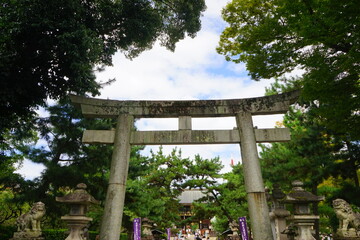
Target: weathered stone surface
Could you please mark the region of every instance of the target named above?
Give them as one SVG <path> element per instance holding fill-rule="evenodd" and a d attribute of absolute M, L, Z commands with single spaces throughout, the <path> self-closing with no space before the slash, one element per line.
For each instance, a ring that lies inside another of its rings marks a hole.
<path fill-rule="evenodd" d="M 154 237 L 152 233 L 153 222 L 147 218 L 143 218 L 141 221 L 142 229 L 142 236 L 143 234 L 142 240 L 154 240 Z"/>
<path fill-rule="evenodd" d="M 323 196 L 317 196 L 311 193 L 304 190 L 303 187 L 303 183 L 300 181 L 293 181 L 292 184 L 293 187 L 291 191 L 281 202 L 293 204 L 294 208 L 294 214 L 286 219 L 292 223 L 291 225 L 295 227 L 296 231 L 295 231 L 297 235 L 295 239 L 298 240 L 315 240 L 312 234 L 312 230 L 315 222 L 320 217 L 311 213 L 310 203 L 319 202 L 325 199 Z"/>
<path fill-rule="evenodd" d="M 28 232 L 22 231 L 24 232 L 15 232 L 13 236 L 14 237 L 9 240 L 42 240 L 45 238 L 41 236 L 42 234 L 42 232 L 40 231 L 26 231 Z"/>
<path fill-rule="evenodd" d="M 41 220 L 43 216 L 44 216 L 46 211 L 45 208 L 45 204 L 41 202 L 35 202 L 29 212 L 26 213 L 17 218 L 16 222 L 17 226 L 18 227 L 17 232 L 14 233 L 12 240 L 21 240 L 25 239 L 29 240 L 29 239 L 33 240 L 42 239 L 41 236 L 42 235 L 41 228 Z"/>
<path fill-rule="evenodd" d="M 241 155 L 243 163 L 245 186 L 248 201 L 249 213 L 252 222 L 257 224 L 252 225 L 253 234 L 255 240 L 273 240 L 268 208 L 266 200 L 265 190 L 261 172 L 256 143 L 256 139 L 252 119 L 251 113 L 247 112 L 241 112 L 236 115 L 236 121 L 240 139 Z"/>
<path fill-rule="evenodd" d="M 333 207 L 336 215 L 339 220 L 339 226 L 336 235 L 338 239 L 342 238 L 349 239 L 360 239 L 360 213 L 357 213 L 353 211 L 349 203 L 342 199 L 337 199 L 333 200 Z"/>
<path fill-rule="evenodd" d="M 335 235 L 333 239 L 336 240 L 360 240 L 360 237 L 340 237 L 342 236 Z"/>
<path fill-rule="evenodd" d="M 171 145 L 178 144 L 176 145 L 191 144 L 231 144 L 240 143 L 240 139 L 238 130 L 180 130 L 178 131 L 135 131 L 131 132 L 130 143 L 132 145 Z M 290 133 L 288 128 L 277 128 L 275 129 L 254 129 L 256 141 L 257 143 L 272 142 L 282 142 L 290 140 Z M 114 144 L 115 130 L 85 130 L 84 132 L 82 141 L 85 143 L 100 144 Z"/>
<path fill-rule="evenodd" d="M 266 190 L 267 200 L 267 201 L 271 203 L 270 213 L 269 214 L 271 222 L 271 224 L 274 236 L 274 240 L 286 240 L 288 239 L 286 235 L 281 233 L 287 230 L 286 229 L 286 217 L 290 216 L 290 212 L 286 210 L 286 208 L 284 204 L 279 201 L 284 198 L 286 195 L 281 189 L 279 184 L 275 184 L 274 183 L 273 188 L 271 195 L 267 188 Z"/>
<path fill-rule="evenodd" d="M 295 181 L 292 183 L 293 187 L 289 194 L 287 194 L 285 198 L 282 201 L 285 203 L 290 203 L 294 204 L 305 203 L 319 202 L 325 200 L 325 197 L 323 196 L 317 196 L 313 194 L 310 192 L 304 190 L 303 187 L 303 183 L 300 181 Z"/>
<path fill-rule="evenodd" d="M 72 203 L 81 204 L 86 204 L 84 205 L 93 204 L 99 204 L 99 201 L 98 201 L 86 191 L 87 186 L 83 183 L 79 183 L 81 184 L 78 184 L 76 190 L 72 193 L 70 193 L 62 197 L 56 197 L 56 201 L 68 204 L 74 204 Z"/>
<path fill-rule="evenodd" d="M 93 219 L 85 216 L 87 209 L 88 204 L 98 204 L 99 202 L 90 195 L 86 190 L 87 186 L 83 183 L 81 183 L 76 186 L 76 190 L 72 193 L 68 194 L 63 197 L 56 197 L 56 201 L 64 203 L 70 205 L 70 214 L 61 217 L 61 221 L 62 220 L 66 222 L 70 230 L 68 237 L 64 240 L 84 240 L 84 236 L 86 227 L 89 222 Z"/>
<path fill-rule="evenodd" d="M 125 198 L 126 184 L 130 155 L 130 149 L 131 149 L 129 141 L 130 137 L 130 133 L 134 123 L 134 119 L 131 115 L 123 114 L 118 117 L 116 132 L 116 136 L 114 142 L 114 147 L 111 164 L 109 181 L 102 223 L 101 222 L 100 240 L 108 240 L 119 239 Z"/>
<path fill-rule="evenodd" d="M 278 114 L 287 112 L 290 105 L 296 101 L 299 95 L 299 92 L 296 91 L 277 95 L 253 98 L 243 99 L 215 100 L 199 100 L 177 101 L 123 101 L 88 98 L 72 95 L 70 97 L 73 103 L 81 107 L 83 115 L 87 117 L 100 117 L 109 118 L 116 117 L 121 114 L 127 114 L 132 115 L 136 118 L 150 118 L 186 116 L 197 117 L 207 117 L 234 116 L 240 112 L 249 112 L 253 115 L 257 115 Z"/>

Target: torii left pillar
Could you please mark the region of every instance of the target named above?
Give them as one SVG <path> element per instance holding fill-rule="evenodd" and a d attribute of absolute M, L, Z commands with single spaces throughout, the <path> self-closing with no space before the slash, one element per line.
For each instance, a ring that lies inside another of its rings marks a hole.
<path fill-rule="evenodd" d="M 254 239 L 269 240 L 273 240 L 268 208 L 266 200 L 265 190 L 261 173 L 260 163 L 258 157 L 257 147 L 252 118 L 251 114 L 248 112 L 241 112 L 236 115 L 236 120 L 240 138 L 241 153 L 244 172 L 245 186 L 247 194 L 247 200 L 249 209 L 249 213 L 252 224 L 252 228 L 254 236 Z"/>
<path fill-rule="evenodd" d="M 128 170 L 131 146 L 130 145 L 130 136 L 134 121 L 133 115 L 123 114 L 118 116 L 114 142 L 114 147 L 111 164 L 109 181 L 108 186 L 106 199 L 101 227 L 100 236 L 100 240 L 113 240 L 118 239 L 121 229 L 126 187 L 126 182 L 128 174 Z M 106 216 L 117 216 L 114 218 L 110 218 Z"/>

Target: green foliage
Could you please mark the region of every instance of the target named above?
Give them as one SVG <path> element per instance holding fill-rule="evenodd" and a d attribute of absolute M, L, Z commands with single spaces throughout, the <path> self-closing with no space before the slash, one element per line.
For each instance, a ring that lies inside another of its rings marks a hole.
<path fill-rule="evenodd" d="M 279 0 L 261 1 L 253 0 L 233 0 L 223 9 L 223 18 L 230 24 L 222 33 L 218 50 L 229 61 L 244 62 L 253 80 L 276 79 L 275 83 L 266 91 L 270 94 L 301 88 L 301 96 L 298 110 L 291 110 L 284 120 L 284 125 L 291 129 L 292 139 L 289 143 L 277 143 L 269 145 L 262 145 L 261 159 L 264 179 L 270 184 L 280 183 L 285 189 L 289 189 L 291 181 L 297 179 L 304 181 L 309 190 L 316 194 L 318 185 L 331 177 L 342 180 L 342 184 L 338 191 L 332 187 L 328 197 L 348 196 L 342 189 L 346 188 L 346 183 L 351 181 L 352 192 L 358 192 L 359 184 L 360 134 L 359 95 L 360 91 L 359 76 L 360 69 L 359 40 L 360 13 L 355 0 L 345 1 L 328 0 L 303 1 Z M 327 202 L 319 208 L 326 220 L 331 221 L 332 217 L 326 212 L 332 202 Z M 290 77 L 300 70 L 302 77 Z"/>
<path fill-rule="evenodd" d="M 21 175 L 14 172 L 22 166 L 22 162 L 26 157 L 23 152 L 25 150 L 38 139 L 34 128 L 31 126 L 22 126 L 20 123 L 15 129 L 11 130 L 8 129 L 0 134 L 0 191 L 5 190 L 10 190 L 14 192 L 18 192 L 19 190 L 28 186 L 28 182 L 25 181 Z"/>
<path fill-rule="evenodd" d="M 218 157 L 211 159 L 203 159 L 200 155 L 196 155 L 190 166 L 188 170 L 188 176 L 191 177 L 183 186 L 184 187 L 206 189 L 217 184 L 222 175 L 221 176 L 220 172 L 223 167 L 219 158 Z"/>
<path fill-rule="evenodd" d="M 15 232 L 17 228 L 14 226 L 12 226 L 0 225 L 0 239 L 4 239 L 5 240 L 9 239 L 13 237 L 13 233 Z"/>
<path fill-rule="evenodd" d="M 229 227 L 228 225 L 224 225 L 224 218 L 228 220 L 228 223 L 233 221 L 237 221 L 238 217 L 248 216 L 248 212 L 247 195 L 245 188 L 243 166 L 239 164 L 234 165 L 231 172 L 224 174 L 224 182 L 219 187 L 219 196 L 218 201 L 221 202 L 221 210 L 216 214 L 216 218 L 219 227 L 226 227 L 218 229 L 215 227 L 218 232 L 222 232 L 228 229 Z"/>
<path fill-rule="evenodd" d="M 61 240 L 65 239 L 68 235 L 68 229 L 43 229 L 42 232 L 43 237 L 47 240 Z"/>
<path fill-rule="evenodd" d="M 335 167 L 336 156 L 334 155 L 342 146 L 340 142 L 318 121 L 314 118 L 304 115 L 299 110 L 292 110 L 284 117 L 284 125 L 290 129 L 292 138 L 291 142 L 283 143 L 276 143 L 269 145 L 261 145 L 262 150 L 260 154 L 263 168 L 263 175 L 265 179 L 273 183 L 279 183 L 286 184 L 289 188 L 292 180 L 301 180 L 307 184 L 312 189 L 314 188 L 324 180 L 328 178 Z"/>
<path fill-rule="evenodd" d="M 292 140 L 288 143 L 278 143 L 266 146 L 262 145 L 265 150 L 262 154 L 267 155 L 266 157 L 273 158 L 275 162 L 278 161 L 278 164 L 274 164 L 274 171 L 280 171 L 276 168 L 284 168 L 288 171 L 296 171 L 301 172 L 301 165 L 312 166 L 316 172 L 306 171 L 307 174 L 311 172 L 315 178 L 317 175 L 317 182 L 320 183 L 325 179 L 331 176 L 337 178 L 348 179 L 352 181 L 355 187 L 359 187 L 359 167 L 360 145 L 358 141 L 352 141 L 348 134 L 339 133 L 328 127 L 325 120 L 316 114 L 317 104 L 307 104 L 311 107 L 303 108 L 297 108 L 298 110 L 293 109 L 285 116 L 283 124 L 291 130 Z M 278 80 L 268 89 L 268 93 L 275 93 L 287 87 L 291 88 L 296 84 L 298 80 L 294 79 L 286 84 L 280 84 Z M 292 158 L 300 158 L 296 161 L 292 161 Z M 273 148 L 274 151 L 270 150 L 269 153 L 267 150 Z M 287 157 L 291 161 L 286 161 Z M 300 169 L 295 168 L 300 167 Z"/>
<path fill-rule="evenodd" d="M 9 189 L 8 187 L 8 189 L 1 191 L 0 192 L 0 224 L 9 225 L 15 225 L 15 219 L 21 215 L 23 213 L 30 209 L 30 206 L 26 203 L 23 204 L 16 201 L 14 192 Z"/>
<path fill-rule="evenodd" d="M 270 185 L 275 183 L 280 184 L 285 191 L 291 188 L 290 183 L 295 180 L 300 180 L 304 182 L 308 190 L 317 195 L 325 196 L 326 201 L 319 204 L 318 209 L 315 205 L 314 211 L 320 215 L 320 232 L 330 232 L 336 228 L 337 222 L 335 215 L 332 208 L 332 200 L 338 198 L 349 199 L 349 202 L 356 202 L 355 194 L 359 191 L 356 185 L 358 178 L 354 178 L 352 173 L 356 168 L 352 167 L 343 171 L 341 166 L 349 164 L 349 159 L 342 154 L 342 150 L 346 149 L 346 144 L 343 140 L 342 135 L 335 134 L 324 125 L 323 121 L 311 112 L 292 109 L 285 115 L 283 124 L 290 129 L 292 140 L 285 143 L 274 143 L 270 145 L 261 145 L 262 150 L 260 154 L 264 179 Z M 350 184 L 351 190 L 345 190 Z"/>
<path fill-rule="evenodd" d="M 222 216 L 218 217 L 214 217 L 216 218 L 212 220 L 211 223 L 215 231 L 220 234 L 229 229 L 229 220 L 225 217 Z M 220 236 L 220 239 L 226 239 L 226 236 Z"/>
<path fill-rule="evenodd" d="M 357 197 L 360 193 L 358 188 L 351 184 L 351 181 L 345 180 L 340 177 L 335 178 L 331 177 L 326 180 L 318 186 L 318 192 L 320 196 L 325 196 L 325 201 L 320 203 L 319 206 L 320 221 L 323 232 L 327 232 L 331 230 L 336 231 L 339 224 L 339 220 L 336 215 L 332 206 L 332 201 L 338 198 L 346 200 L 352 206 L 356 213 L 357 211 L 355 209 L 358 209 L 360 205 L 360 202 Z"/>
<path fill-rule="evenodd" d="M 203 219 L 210 219 L 217 214 L 220 209 L 219 202 L 216 201 L 219 194 L 218 189 L 222 176 L 220 173 L 223 167 L 222 163 L 218 157 L 211 159 L 204 159 L 197 154 L 189 167 L 187 175 L 188 177 L 187 181 L 183 184 L 183 188 L 196 189 L 202 190 L 204 196 L 193 203 L 193 211 L 194 215 L 182 222 L 182 226 L 188 224 L 192 221 L 197 221 Z"/>
<path fill-rule="evenodd" d="M 152 153 L 149 158 L 139 157 L 130 162 L 129 171 L 129 176 L 127 184 L 127 192 L 124 212 L 125 218 L 124 224 L 127 229 L 131 229 L 133 217 L 146 217 L 155 222 L 160 229 L 164 229 L 172 224 L 181 221 L 177 213 L 180 206 L 177 199 L 181 192 L 183 183 L 186 177 L 186 172 L 190 163 L 189 159 L 183 159 L 180 152 L 175 149 L 168 155 L 164 155 L 161 147 L 157 153 Z"/>
<path fill-rule="evenodd" d="M 83 182 L 87 184 L 89 192 L 97 199 L 104 200 L 107 183 L 108 174 L 112 150 L 112 146 L 100 145 L 84 145 L 81 141 L 83 130 L 87 128 L 92 129 L 109 129 L 114 126 L 114 122 L 110 120 L 98 120 L 100 119 L 88 120 L 82 118 L 80 112 L 66 102 L 48 108 L 50 115 L 46 117 L 39 118 L 33 122 L 33 127 L 39 131 L 40 144 L 16 149 L 17 153 L 21 154 L 34 162 L 43 164 L 46 168 L 40 178 L 25 182 L 17 181 L 13 182 L 16 187 L 14 203 L 41 201 L 45 203 L 47 210 L 44 225 L 47 227 L 54 227 L 65 226 L 59 217 L 64 215 L 68 212 L 68 208 L 62 204 L 56 202 L 54 197 L 64 195 L 70 191 L 78 183 Z"/>
<path fill-rule="evenodd" d="M 230 208 L 225 204 L 215 200 L 215 198 L 219 198 L 219 181 L 222 176 L 220 172 L 223 167 L 219 158 L 208 159 L 204 159 L 197 155 L 193 159 L 181 158 L 181 152 L 175 149 L 168 155 L 164 155 L 161 147 L 156 153 L 152 152 L 151 156 L 145 159 L 137 158 L 130 162 L 129 178 L 127 184 L 127 191 L 125 209 L 125 226 L 128 230 L 132 225 L 132 221 L 134 217 L 147 217 L 156 223 L 158 228 L 164 229 L 174 224 L 178 226 L 182 226 L 196 220 L 210 218 L 217 214 L 223 215 L 221 208 Z M 179 217 L 178 212 L 180 208 L 178 197 L 184 189 L 201 189 L 206 195 L 195 202 L 193 211 L 195 215 L 183 221 Z M 135 167 L 138 171 L 133 171 Z"/>
<path fill-rule="evenodd" d="M 102 70 L 103 65 L 112 65 L 112 57 L 115 52 L 121 51 L 130 58 L 135 57 L 145 50 L 150 49 L 157 40 L 168 49 L 174 50 L 175 44 L 186 36 L 194 37 L 201 27 L 200 17 L 205 8 L 205 0 L 174 0 L 168 1 L 152 0 L 148 1 L 136 0 L 111 1 L 107 0 L 66 1 L 62 0 L 21 0 L 17 1 L 5 0 L 0 10 L 0 97 L 0 132 L 16 127 L 18 122 L 27 121 L 31 118 L 37 106 L 45 106 L 47 98 L 58 100 L 70 93 L 82 95 L 87 94 L 97 95 L 102 84 L 95 81 L 94 69 Z"/>
<path fill-rule="evenodd" d="M 360 40 L 359 30 L 360 22 L 360 12 L 357 0 L 341 1 L 332 0 L 326 1 L 319 0 L 309 1 L 275 0 L 266 1 L 260 0 L 232 0 L 223 11 L 223 18 L 229 25 L 222 33 L 218 49 L 219 53 L 225 55 L 226 59 L 236 62 L 245 62 L 250 75 L 254 80 L 277 78 L 287 79 L 290 72 L 301 69 L 304 73 L 299 85 L 302 89 L 302 99 L 318 106 L 312 110 L 322 117 L 327 127 L 339 133 L 347 134 L 351 141 L 356 141 L 360 139 L 359 129 L 360 117 L 358 113 L 360 102 L 359 98 L 360 88 L 359 80 L 360 64 L 359 46 Z"/>
<path fill-rule="evenodd" d="M 233 167 L 232 172 L 224 174 L 219 174 L 222 167 L 221 163 L 218 158 L 207 160 L 208 164 L 211 162 L 211 164 L 204 176 L 208 176 L 202 180 L 202 185 L 198 184 L 199 180 L 195 181 L 197 187 L 203 189 L 205 197 L 201 198 L 194 203 L 194 214 L 201 219 L 202 217 L 207 218 L 211 218 L 215 217 L 215 221 L 212 223 L 214 228 L 217 232 L 221 233 L 229 228 L 229 222 L 237 221 L 238 217 L 248 215 L 246 195 L 242 165 L 239 164 Z M 203 172 L 204 171 L 200 171 L 200 179 Z M 195 178 L 198 173 L 194 172 Z M 188 183 L 192 183 L 191 179 Z M 205 180 L 210 177 L 211 179 Z"/>

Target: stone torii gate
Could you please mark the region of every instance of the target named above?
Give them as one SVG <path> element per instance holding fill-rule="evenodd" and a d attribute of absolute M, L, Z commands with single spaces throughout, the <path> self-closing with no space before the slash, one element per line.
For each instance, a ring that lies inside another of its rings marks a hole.
<path fill-rule="evenodd" d="M 103 218 L 100 233 L 100 240 L 114 240 L 119 239 L 123 212 L 127 176 L 131 145 L 177 145 L 184 144 L 188 145 L 195 144 L 240 144 L 242 161 L 244 168 L 244 175 L 250 216 L 252 223 L 252 230 L 255 240 L 272 240 L 272 235 L 268 209 L 266 201 L 265 192 L 258 156 L 256 143 L 286 141 L 290 140 L 289 130 L 285 128 L 263 129 L 257 129 L 253 127 L 252 115 L 261 115 L 279 114 L 287 112 L 290 105 L 298 99 L 298 92 L 290 92 L 278 95 L 254 98 L 225 100 L 164 101 L 128 101 L 106 100 L 74 96 L 70 96 L 73 103 L 80 106 L 85 117 L 108 118 L 117 118 L 117 125 L 115 130 L 85 130 L 83 137 L 83 143 L 97 143 L 114 144 L 108 187 Z M 191 117 L 226 117 L 232 116 L 236 118 L 237 128 L 229 130 L 191 130 Z M 179 131 L 134 131 L 134 118 L 179 118 Z"/>

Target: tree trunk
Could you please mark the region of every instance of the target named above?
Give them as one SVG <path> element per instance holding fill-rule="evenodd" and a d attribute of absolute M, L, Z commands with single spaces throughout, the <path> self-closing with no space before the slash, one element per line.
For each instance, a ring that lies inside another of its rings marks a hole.
<path fill-rule="evenodd" d="M 360 186 L 359 179 L 357 173 L 356 157 L 354 155 L 354 150 L 351 142 L 350 141 L 346 141 L 346 145 L 349 153 L 349 157 L 351 169 L 351 174 L 355 185 L 358 189 Z"/>

